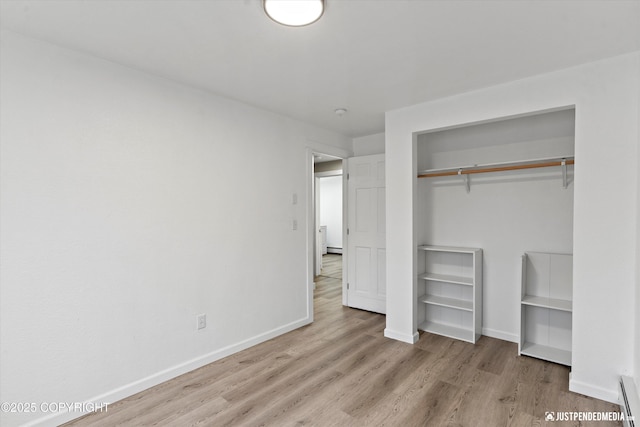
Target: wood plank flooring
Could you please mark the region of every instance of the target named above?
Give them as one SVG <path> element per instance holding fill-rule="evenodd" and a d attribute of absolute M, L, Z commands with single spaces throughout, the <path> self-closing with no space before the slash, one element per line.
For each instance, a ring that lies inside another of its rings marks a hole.
<path fill-rule="evenodd" d="M 322 268 L 320 278 L 332 278 L 342 280 L 342 255 L 336 254 L 327 254 L 323 255 Z"/>
<path fill-rule="evenodd" d="M 618 426 L 613 422 L 598 423 L 545 422 L 546 411 L 620 411 L 616 405 L 568 392 L 568 368 L 528 357 L 518 357 L 516 344 L 483 336 L 475 345 L 423 332 L 418 343 L 411 345 L 384 338 L 385 316 L 341 306 L 341 260 L 339 255 L 327 255 L 322 275 L 316 278 L 315 323 L 218 361 L 110 405 L 107 413 L 91 414 L 66 425 L 71 426 L 305 426 L 556 426 Z"/>

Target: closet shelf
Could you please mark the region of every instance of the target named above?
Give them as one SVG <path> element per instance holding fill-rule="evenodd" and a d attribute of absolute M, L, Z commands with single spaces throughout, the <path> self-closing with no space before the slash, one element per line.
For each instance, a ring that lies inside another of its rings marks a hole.
<path fill-rule="evenodd" d="M 528 342 L 521 345 L 521 348 L 520 354 L 533 357 L 538 358 L 567 366 L 571 366 L 571 352 L 550 346 Z"/>
<path fill-rule="evenodd" d="M 473 330 L 450 325 L 449 324 L 439 323 L 431 321 L 425 321 L 419 325 L 419 329 L 427 332 L 465 341 L 475 343 L 478 337 L 476 337 Z"/>
<path fill-rule="evenodd" d="M 469 277 L 449 275 L 427 272 L 418 276 L 419 279 L 448 283 L 463 285 L 472 286 L 473 284 L 473 278 Z"/>
<path fill-rule="evenodd" d="M 473 254 L 482 249 L 476 248 L 459 247 L 449 246 L 444 246 L 424 245 L 420 245 L 417 249 L 425 251 L 442 252 L 463 253 L 468 254 Z"/>
<path fill-rule="evenodd" d="M 572 310 L 572 301 L 554 298 L 545 297 L 529 295 L 525 295 L 522 299 L 521 303 L 525 305 L 535 306 L 539 307 L 571 312 Z"/>
<path fill-rule="evenodd" d="M 464 300 L 455 298 L 445 297 L 434 295 L 426 294 L 420 297 L 419 296 L 419 301 L 423 303 L 428 304 L 452 308 L 467 311 L 473 311 L 473 300 Z"/>
<path fill-rule="evenodd" d="M 468 193 L 470 190 L 469 174 L 476 174 L 538 168 L 560 166 L 562 167 L 563 181 L 563 187 L 567 189 L 567 165 L 574 165 L 575 161 L 573 155 L 561 156 L 505 162 L 482 164 L 478 164 L 454 167 L 422 170 L 418 174 L 418 178 L 427 178 L 459 175 L 463 177 L 466 187 Z"/>

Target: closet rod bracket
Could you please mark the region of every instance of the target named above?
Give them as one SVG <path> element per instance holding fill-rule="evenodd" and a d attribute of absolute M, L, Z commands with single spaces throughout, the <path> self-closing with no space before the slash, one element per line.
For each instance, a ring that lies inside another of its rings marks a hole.
<path fill-rule="evenodd" d="M 470 191 L 470 179 L 469 174 L 462 174 L 463 170 L 461 169 L 462 168 L 458 169 L 458 175 L 462 177 L 465 184 L 466 192 L 469 193 Z"/>
<path fill-rule="evenodd" d="M 562 158 L 561 163 L 562 170 L 563 186 L 564 189 L 567 189 L 568 185 L 567 176 L 567 163 L 566 158 Z"/>

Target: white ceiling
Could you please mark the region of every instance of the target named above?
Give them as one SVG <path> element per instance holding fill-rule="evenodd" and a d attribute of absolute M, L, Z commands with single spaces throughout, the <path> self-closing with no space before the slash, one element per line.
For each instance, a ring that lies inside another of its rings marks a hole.
<path fill-rule="evenodd" d="M 521 1 L 345 0 L 327 0 L 327 9 L 321 20 L 310 26 L 298 28 L 279 26 L 265 16 L 259 0 L 1 0 L 0 21 L 3 28 L 66 46 L 321 126 L 353 137 L 384 131 L 384 112 L 425 101 L 625 53 L 640 50 L 640 0 Z M 349 110 L 342 118 L 332 112 L 341 106 Z"/>

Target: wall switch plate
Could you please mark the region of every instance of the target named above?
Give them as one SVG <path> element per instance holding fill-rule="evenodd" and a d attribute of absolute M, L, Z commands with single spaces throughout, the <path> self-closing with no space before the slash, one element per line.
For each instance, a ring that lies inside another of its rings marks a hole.
<path fill-rule="evenodd" d="M 198 330 L 206 328 L 206 314 L 201 314 L 197 316 L 197 328 Z"/>

